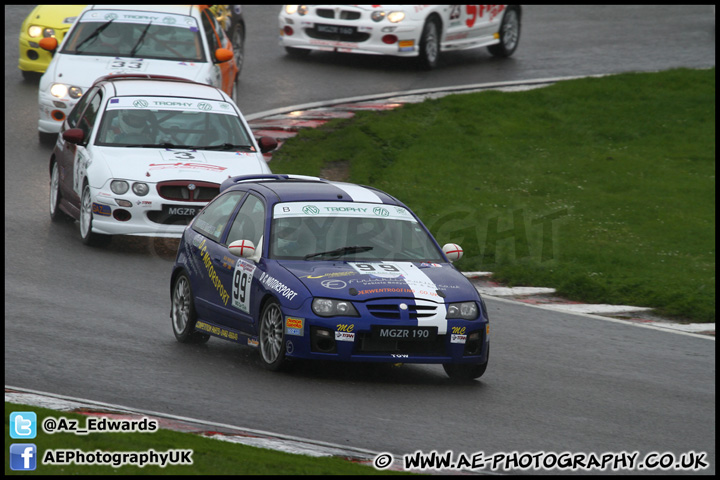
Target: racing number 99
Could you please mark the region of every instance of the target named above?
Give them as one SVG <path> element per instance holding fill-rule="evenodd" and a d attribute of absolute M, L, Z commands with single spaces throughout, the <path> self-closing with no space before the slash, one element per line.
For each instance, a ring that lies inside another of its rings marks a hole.
<path fill-rule="evenodd" d="M 249 279 L 251 278 L 252 273 L 240 268 L 236 268 L 233 277 L 232 305 L 249 314 L 248 293 L 250 285 Z"/>
<path fill-rule="evenodd" d="M 376 264 L 360 263 L 356 263 L 355 265 L 357 269 L 363 272 L 373 272 L 377 271 L 376 266 L 381 270 L 385 272 L 390 272 L 397 273 L 401 271 L 398 268 L 392 265 L 386 264 Z"/>

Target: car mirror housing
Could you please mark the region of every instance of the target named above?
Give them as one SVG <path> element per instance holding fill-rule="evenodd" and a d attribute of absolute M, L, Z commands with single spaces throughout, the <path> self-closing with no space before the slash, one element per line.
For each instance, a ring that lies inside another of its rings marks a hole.
<path fill-rule="evenodd" d="M 450 262 L 454 262 L 461 259 L 463 255 L 463 249 L 459 245 L 452 243 L 448 243 L 443 246 L 442 249 L 444 253 Z"/>
<path fill-rule="evenodd" d="M 258 141 L 261 153 L 265 153 L 274 150 L 278 144 L 276 140 L 272 137 L 266 136 L 262 136 Z"/>
<path fill-rule="evenodd" d="M 243 258 L 251 258 L 255 253 L 255 246 L 253 242 L 249 240 L 237 240 L 229 244 L 228 248 L 231 253 L 236 256 Z"/>
<path fill-rule="evenodd" d="M 218 62 L 222 63 L 231 60 L 233 57 L 233 53 L 231 50 L 223 48 L 219 48 L 215 50 L 215 57 L 217 61 Z"/>
<path fill-rule="evenodd" d="M 74 144 L 80 144 L 83 142 L 85 135 L 82 129 L 78 128 L 74 128 L 64 131 L 62 134 L 63 139 L 68 142 Z"/>
<path fill-rule="evenodd" d="M 39 42 L 39 46 L 45 50 L 50 51 L 48 52 L 53 52 L 57 49 L 58 43 L 57 39 L 53 37 L 44 37 L 46 38 L 42 38 Z"/>

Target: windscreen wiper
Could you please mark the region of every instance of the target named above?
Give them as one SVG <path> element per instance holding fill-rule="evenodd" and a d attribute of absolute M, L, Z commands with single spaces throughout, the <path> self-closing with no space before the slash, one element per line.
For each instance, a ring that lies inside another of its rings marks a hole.
<path fill-rule="evenodd" d="M 348 246 L 346 247 L 342 247 L 334 250 L 309 254 L 304 257 L 305 260 L 319 256 L 334 256 L 338 257 L 347 254 L 359 253 L 371 250 L 375 247 L 369 246 Z"/>
<path fill-rule="evenodd" d="M 145 28 L 142 33 L 137 42 L 132 49 L 129 56 L 134 57 L 137 50 L 143 41 L 147 32 L 149 28 L 152 24 L 152 20 Z"/>
<path fill-rule="evenodd" d="M 206 146 L 196 146 L 195 149 L 212 150 L 237 150 L 241 149 L 246 150 L 253 150 L 254 147 L 251 145 L 240 145 L 228 143 L 225 143 L 220 145 Z"/>
<path fill-rule="evenodd" d="M 100 26 L 92 33 L 75 47 L 75 52 L 79 51 L 80 47 L 92 39 L 96 38 L 99 34 L 111 24 L 114 20 L 115 19 L 110 19 L 110 20 Z"/>

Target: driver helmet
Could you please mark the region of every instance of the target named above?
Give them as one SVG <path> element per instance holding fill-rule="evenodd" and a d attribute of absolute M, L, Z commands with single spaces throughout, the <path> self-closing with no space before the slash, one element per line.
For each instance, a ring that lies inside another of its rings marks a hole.
<path fill-rule="evenodd" d="M 146 130 L 149 125 L 148 118 L 149 112 L 142 110 L 122 110 L 119 115 L 119 126 L 122 132 L 128 134 L 139 134 Z"/>
<path fill-rule="evenodd" d="M 122 41 L 122 37 L 120 29 L 113 25 L 110 25 L 102 31 L 99 35 L 99 39 L 101 43 L 107 46 L 114 47 L 119 47 Z"/>

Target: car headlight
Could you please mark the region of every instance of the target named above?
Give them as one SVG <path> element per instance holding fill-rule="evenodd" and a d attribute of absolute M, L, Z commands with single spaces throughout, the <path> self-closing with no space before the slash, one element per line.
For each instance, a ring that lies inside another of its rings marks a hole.
<path fill-rule="evenodd" d="M 290 15 L 297 13 L 302 16 L 306 15 L 308 13 L 308 9 L 307 5 L 286 5 L 285 8 L 285 12 Z"/>
<path fill-rule="evenodd" d="M 395 12 L 390 12 L 387 16 L 388 20 L 393 23 L 398 23 L 405 19 L 405 13 L 401 11 L 393 11 Z"/>
<path fill-rule="evenodd" d="M 129 190 L 129 186 L 127 181 L 122 180 L 113 180 L 110 185 L 112 192 L 118 195 L 125 194 Z"/>
<path fill-rule="evenodd" d="M 376 22 L 380 22 L 381 21 L 385 18 L 386 14 L 384 11 L 373 11 L 371 15 L 371 19 Z"/>
<path fill-rule="evenodd" d="M 446 318 L 451 319 L 458 319 L 473 320 L 478 317 L 478 308 L 476 302 L 462 302 L 460 303 L 452 303 L 447 306 L 447 313 Z"/>
<path fill-rule="evenodd" d="M 41 34 L 42 36 L 43 27 L 35 25 L 31 25 L 28 29 L 28 34 L 31 38 L 35 38 L 40 36 Z"/>
<path fill-rule="evenodd" d="M 144 196 L 148 194 L 149 192 L 149 186 L 145 183 L 139 182 L 137 182 L 132 185 L 132 189 L 134 193 L 138 196 Z"/>
<path fill-rule="evenodd" d="M 51 86 L 50 91 L 51 95 L 58 98 L 62 98 L 68 95 L 74 99 L 80 98 L 82 95 L 82 89 L 79 87 L 71 86 L 69 87 L 64 84 L 56 83 Z"/>
<path fill-rule="evenodd" d="M 351 302 L 322 298 L 315 298 L 312 303 L 312 309 L 315 314 L 322 317 L 343 316 L 360 316 Z"/>

